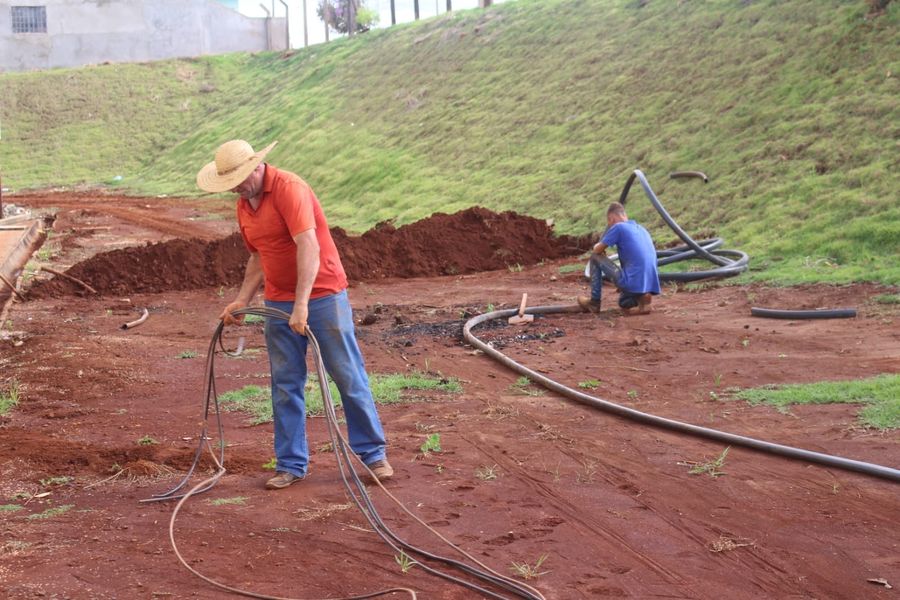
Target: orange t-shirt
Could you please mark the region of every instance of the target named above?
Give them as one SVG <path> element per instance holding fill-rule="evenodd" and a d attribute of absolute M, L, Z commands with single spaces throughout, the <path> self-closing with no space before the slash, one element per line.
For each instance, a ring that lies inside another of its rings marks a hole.
<path fill-rule="evenodd" d="M 237 207 L 237 216 L 241 234 L 250 253 L 259 253 L 265 278 L 265 298 L 274 301 L 294 301 L 297 281 L 296 246 L 293 237 L 307 230 L 315 229 L 320 251 L 320 265 L 311 293 L 311 298 L 323 297 L 344 290 L 348 284 L 344 269 L 319 202 L 309 185 L 298 176 L 267 164 L 259 207 L 254 211 L 246 198 L 240 198 Z"/>

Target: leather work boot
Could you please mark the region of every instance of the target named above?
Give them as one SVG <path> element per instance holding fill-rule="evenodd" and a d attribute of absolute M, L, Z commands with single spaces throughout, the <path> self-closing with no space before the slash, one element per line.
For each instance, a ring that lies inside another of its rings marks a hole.
<path fill-rule="evenodd" d="M 278 472 L 276 475 L 268 480 L 264 486 L 268 489 L 283 489 L 298 481 L 301 481 L 306 476 L 298 476 L 288 472 Z"/>
<path fill-rule="evenodd" d="M 576 299 L 579 305 L 585 312 L 591 312 L 596 313 L 600 312 L 600 301 L 592 300 L 591 298 L 584 296 L 580 296 Z"/>
<path fill-rule="evenodd" d="M 372 472 L 379 480 L 384 481 L 390 479 L 394 473 L 393 469 L 386 459 L 383 459 L 367 465 Z"/>
<path fill-rule="evenodd" d="M 650 306 L 652 302 L 652 294 L 648 293 L 644 293 L 639 299 L 638 304 L 639 314 L 647 314 L 651 312 Z"/>

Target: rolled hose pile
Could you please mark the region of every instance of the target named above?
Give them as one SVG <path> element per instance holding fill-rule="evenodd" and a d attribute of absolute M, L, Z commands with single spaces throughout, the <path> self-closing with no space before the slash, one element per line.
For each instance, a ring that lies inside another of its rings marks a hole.
<path fill-rule="evenodd" d="M 701 271 L 679 272 L 661 272 L 659 276 L 661 281 L 689 282 L 707 279 L 731 277 L 739 274 L 748 268 L 749 257 L 746 253 L 736 250 L 720 249 L 724 242 L 720 237 L 696 241 L 684 231 L 665 209 L 652 189 L 642 171 L 637 169 L 629 176 L 618 201 L 625 206 L 633 183 L 637 179 L 651 203 L 666 223 L 685 244 L 676 247 L 657 251 L 657 263 L 659 267 L 680 261 L 703 258 L 714 264 L 714 268 Z M 670 178 L 698 178 L 707 183 L 708 177 L 702 173 L 693 171 L 671 173 Z"/>
<path fill-rule="evenodd" d="M 545 600 L 543 595 L 533 587 L 500 574 L 454 544 L 423 521 L 391 494 L 353 452 L 339 427 L 327 376 L 317 341 L 311 331 L 307 331 L 308 344 L 311 349 L 321 391 L 327 426 L 344 488 L 373 530 L 397 555 L 409 557 L 410 565 L 473 591 L 480 597 L 508 600 L 513 597 L 528 600 Z M 217 347 L 224 353 L 235 355 L 225 349 L 222 337 L 224 323 L 220 322 L 214 333 L 208 348 L 205 372 L 205 395 L 202 428 L 192 464 L 185 476 L 174 488 L 141 501 L 150 502 L 180 499 L 169 520 L 169 533 L 170 545 L 181 564 L 193 574 L 214 586 L 232 593 L 265 600 L 294 600 L 285 597 L 262 594 L 233 587 L 215 580 L 197 571 L 183 558 L 176 543 L 174 530 L 177 514 L 189 498 L 212 488 L 226 472 L 224 450 L 226 446 L 218 398 L 215 388 L 214 359 Z M 466 562 L 438 555 L 413 545 L 400 538 L 385 524 L 377 512 L 364 483 L 352 466 L 353 459 L 357 462 L 387 497 L 407 515 L 464 558 Z M 215 473 L 183 492 L 198 466 L 204 450 L 208 450 L 216 469 Z M 248 314 L 289 321 L 290 315 L 277 309 L 262 307 L 251 307 L 232 312 L 236 316 Z M 359 600 L 403 593 L 413 600 L 417 598 L 416 591 L 406 587 L 397 587 L 350 597 L 342 600 Z M 214 444 L 208 434 L 211 408 L 215 418 L 218 439 Z M 454 569 L 456 574 L 437 568 L 436 563 Z"/>
<path fill-rule="evenodd" d="M 471 331 L 477 325 L 496 319 L 506 318 L 519 313 L 518 309 L 506 309 L 485 313 L 468 320 L 464 325 L 463 334 L 466 341 L 503 365 L 527 377 L 532 381 L 567 398 L 612 414 L 640 423 L 706 439 L 744 447 L 766 453 L 861 473 L 893 481 L 900 482 L 900 470 L 889 467 L 769 442 L 678 421 L 646 413 L 586 394 L 557 382 L 513 360 L 479 339 Z M 524 313 L 536 315 L 583 312 L 579 305 L 552 305 L 527 308 Z"/>

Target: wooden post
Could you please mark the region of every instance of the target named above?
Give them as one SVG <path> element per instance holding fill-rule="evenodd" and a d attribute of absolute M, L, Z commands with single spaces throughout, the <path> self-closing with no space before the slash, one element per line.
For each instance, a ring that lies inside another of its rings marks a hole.
<path fill-rule="evenodd" d="M 419 20 L 420 15 L 419 6 L 419 0 L 414 0 L 414 18 L 416 21 Z"/>
<path fill-rule="evenodd" d="M 395 0 L 390 0 L 391 19 L 391 23 L 392 25 L 396 25 L 396 17 L 395 4 Z"/>
<path fill-rule="evenodd" d="M 479 8 L 486 8 L 491 6 L 492 2 L 492 0 L 479 0 Z"/>
<path fill-rule="evenodd" d="M 452 1 L 450 0 L 446 0 L 446 10 L 447 12 L 451 12 L 452 10 Z"/>

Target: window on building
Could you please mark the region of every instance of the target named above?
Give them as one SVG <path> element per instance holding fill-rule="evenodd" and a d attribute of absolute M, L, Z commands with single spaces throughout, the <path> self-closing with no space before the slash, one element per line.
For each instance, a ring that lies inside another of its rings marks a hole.
<path fill-rule="evenodd" d="M 47 33 L 46 6 L 11 6 L 12 26 L 12 33 Z"/>

